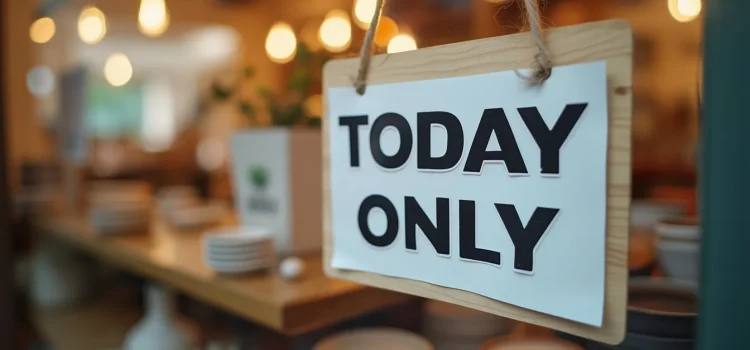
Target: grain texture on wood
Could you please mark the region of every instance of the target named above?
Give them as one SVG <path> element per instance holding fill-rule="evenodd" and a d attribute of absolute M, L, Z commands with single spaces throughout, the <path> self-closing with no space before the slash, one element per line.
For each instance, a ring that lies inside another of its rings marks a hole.
<path fill-rule="evenodd" d="M 182 232 L 174 230 L 167 223 L 156 220 L 147 232 L 107 237 L 98 235 L 81 217 L 57 217 L 45 219 L 38 227 L 40 234 L 54 237 L 71 246 L 89 253 L 95 258 L 105 261 L 143 277 L 169 285 L 179 291 L 213 306 L 220 308 L 287 335 L 295 335 L 314 330 L 354 317 L 407 301 L 412 298 L 405 295 L 326 277 L 321 268 L 321 260 L 319 255 L 303 257 L 307 269 L 300 279 L 292 281 L 285 280 L 274 270 L 242 275 L 221 275 L 204 266 L 203 257 L 202 231 Z M 233 224 L 236 220 L 232 217 L 225 220 L 224 225 Z"/>
<path fill-rule="evenodd" d="M 631 166 L 632 65 L 632 30 L 625 21 L 606 21 L 548 30 L 546 36 L 554 65 L 565 65 L 602 60 L 606 61 L 609 117 L 609 129 L 607 159 L 606 278 L 604 316 L 602 328 L 589 326 L 490 299 L 473 293 L 410 280 L 363 272 L 331 269 L 332 243 L 332 228 L 328 142 L 328 132 L 323 133 L 323 163 L 324 267 L 329 276 L 387 289 L 453 303 L 559 330 L 598 341 L 613 344 L 618 343 L 624 338 L 626 317 L 628 266 L 628 236 Z M 527 68 L 531 66 L 536 50 L 527 32 L 388 55 L 379 55 L 372 58 L 368 84 L 381 84 L 463 76 Z M 330 61 L 324 69 L 324 94 L 329 88 L 352 86 L 359 63 L 358 59 Z M 327 130 L 329 118 L 326 114 L 323 120 L 323 131 Z"/>

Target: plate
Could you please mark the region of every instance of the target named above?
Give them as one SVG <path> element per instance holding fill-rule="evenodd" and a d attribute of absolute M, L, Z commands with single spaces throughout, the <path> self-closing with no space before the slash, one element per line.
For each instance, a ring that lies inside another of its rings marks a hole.
<path fill-rule="evenodd" d="M 513 338 L 509 336 L 505 336 L 489 340 L 482 345 L 481 350 L 583 350 L 583 348 L 571 342 L 555 338 L 533 338 L 521 339 Z"/>
<path fill-rule="evenodd" d="M 695 330 L 698 314 L 698 284 L 692 282 L 670 279 L 632 278 L 629 281 L 629 300 L 627 326 L 628 332 L 658 337 L 681 338 L 687 339 L 695 337 Z"/>
<path fill-rule="evenodd" d="M 210 269 L 217 272 L 232 273 L 248 272 L 266 269 L 273 267 L 276 264 L 272 261 L 259 261 L 259 262 L 250 264 L 248 263 L 237 264 L 233 263 L 220 263 L 209 261 L 205 261 L 205 265 Z"/>
<path fill-rule="evenodd" d="M 351 349 L 362 350 L 430 350 L 434 349 L 431 343 L 425 338 L 417 334 L 398 329 L 388 328 L 370 328 L 366 329 L 354 330 L 333 335 L 322 340 L 314 346 L 313 350 L 347 350 Z"/>
<path fill-rule="evenodd" d="M 235 246 L 244 245 L 242 246 L 252 245 L 271 239 L 272 236 L 269 229 L 257 227 L 237 227 L 235 228 L 227 228 L 214 231 L 210 231 L 203 235 L 203 241 L 206 246 Z"/>
<path fill-rule="evenodd" d="M 229 244 L 216 244 L 218 243 L 208 244 L 204 242 L 203 247 L 206 252 L 210 251 L 219 254 L 241 254 L 254 253 L 268 251 L 275 251 L 274 245 L 274 241 L 270 239 L 256 243 L 248 244 L 237 244 L 233 245 Z"/>
<path fill-rule="evenodd" d="M 205 255 L 206 259 L 217 262 L 236 262 L 251 261 L 260 260 L 275 259 L 276 255 L 270 251 L 263 252 L 254 253 L 246 254 L 217 254 L 209 252 Z"/>

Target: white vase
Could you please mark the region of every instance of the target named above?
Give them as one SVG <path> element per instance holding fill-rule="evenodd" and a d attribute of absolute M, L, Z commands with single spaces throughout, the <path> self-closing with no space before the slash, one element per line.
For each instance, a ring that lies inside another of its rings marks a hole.
<path fill-rule="evenodd" d="M 195 348 L 195 342 L 189 331 L 180 324 L 176 310 L 176 297 L 172 291 L 164 287 L 154 284 L 150 284 L 145 288 L 146 302 L 146 313 L 143 319 L 128 332 L 123 346 L 123 350 L 186 350 Z"/>

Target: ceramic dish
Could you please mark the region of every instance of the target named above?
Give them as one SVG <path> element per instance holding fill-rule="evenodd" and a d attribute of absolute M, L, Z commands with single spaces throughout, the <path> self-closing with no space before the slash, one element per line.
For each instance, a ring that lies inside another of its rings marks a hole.
<path fill-rule="evenodd" d="M 266 270 L 271 268 L 275 265 L 271 262 L 267 262 L 269 263 L 251 265 L 233 264 L 216 264 L 206 265 L 209 269 L 219 273 L 230 274 L 236 274 L 253 272 L 257 271 Z"/>
<path fill-rule="evenodd" d="M 657 253 L 660 265 L 663 269 L 667 276 L 673 279 L 680 279 L 698 283 L 700 271 L 700 242 L 695 242 L 679 241 L 659 240 L 657 244 Z"/>
<path fill-rule="evenodd" d="M 253 253 L 272 251 L 274 250 L 274 240 L 270 238 L 265 240 L 254 243 L 240 244 L 234 245 L 211 243 L 204 242 L 203 247 L 205 251 L 220 254 L 226 254 L 230 255 L 235 254 L 239 255 Z"/>
<path fill-rule="evenodd" d="M 700 240 L 701 235 L 700 224 L 696 218 L 684 218 L 680 219 L 676 219 L 664 220 L 656 224 L 655 228 L 657 235 L 660 239 L 664 239 L 686 241 L 695 241 Z"/>
<path fill-rule="evenodd" d="M 426 339 L 420 335 L 403 330 L 390 328 L 369 328 L 349 331 L 334 335 L 326 338 L 317 343 L 312 350 L 386 350 L 433 350 L 432 344 Z"/>
<path fill-rule="evenodd" d="M 583 348 L 571 342 L 555 338 L 530 338 L 522 339 L 506 336 L 489 340 L 482 345 L 481 350 L 584 350 Z"/>
<path fill-rule="evenodd" d="M 645 200 L 635 200 L 631 202 L 631 214 L 630 219 L 631 227 L 638 229 L 641 228 L 651 229 L 656 223 L 665 219 L 680 217 L 685 214 L 685 209 L 679 205 L 673 203 Z"/>
<path fill-rule="evenodd" d="M 213 254 L 210 252 L 205 255 L 206 260 L 222 263 L 220 262 L 246 262 L 260 260 L 264 260 L 275 259 L 276 255 L 270 251 L 261 252 L 241 255 L 235 254 L 231 255 L 221 254 Z"/>
<path fill-rule="evenodd" d="M 203 237 L 204 244 L 207 246 L 219 246 L 228 247 L 242 245 L 252 245 L 272 238 L 269 230 L 265 228 L 253 227 L 238 227 L 234 228 L 228 228 L 207 232 Z"/>
<path fill-rule="evenodd" d="M 681 281 L 669 279 L 659 280 L 647 278 L 632 278 L 629 283 L 629 299 L 627 327 L 629 333 L 660 337 L 690 339 L 694 338 L 698 303 L 697 292 L 698 288 L 696 284 L 686 281 Z"/>

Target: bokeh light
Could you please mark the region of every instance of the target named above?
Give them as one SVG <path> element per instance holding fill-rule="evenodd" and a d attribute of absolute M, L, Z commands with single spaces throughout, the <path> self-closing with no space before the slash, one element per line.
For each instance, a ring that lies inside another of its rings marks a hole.
<path fill-rule="evenodd" d="M 341 10 L 333 10 L 328 13 L 319 30 L 319 38 L 324 48 L 331 52 L 335 53 L 342 52 L 349 48 L 351 41 L 351 24 L 347 13 Z"/>
<path fill-rule="evenodd" d="M 417 49 L 417 45 L 415 39 L 411 35 L 405 34 L 399 34 L 392 38 L 388 44 L 387 49 L 388 54 L 409 51 Z"/>
<path fill-rule="evenodd" d="M 353 13 L 355 22 L 360 28 L 364 29 L 368 29 L 372 20 L 374 13 L 376 9 L 376 4 L 377 0 L 356 0 L 354 6 Z"/>
<path fill-rule="evenodd" d="M 51 40 L 54 36 L 56 31 L 56 27 L 55 23 L 53 19 L 48 17 L 44 17 L 38 19 L 34 21 L 30 28 L 30 37 L 33 42 L 41 44 L 45 43 Z"/>
<path fill-rule="evenodd" d="M 88 7 L 83 9 L 79 17 L 78 24 L 78 33 L 80 38 L 84 43 L 91 44 L 95 44 L 101 41 L 107 33 L 107 25 L 104 13 L 96 7 Z"/>
<path fill-rule="evenodd" d="M 374 38 L 375 44 L 381 47 L 386 47 L 392 38 L 398 34 L 399 30 L 398 26 L 395 21 L 391 18 L 387 16 L 382 16 L 378 24 Z"/>
<path fill-rule="evenodd" d="M 277 22 L 270 29 L 265 42 L 265 47 L 267 55 L 271 61 L 278 63 L 288 63 L 293 59 L 296 53 L 297 45 L 297 40 L 292 28 L 289 24 L 282 22 Z"/>
<path fill-rule="evenodd" d="M 220 137 L 202 139 L 199 143 L 196 150 L 196 160 L 200 168 L 206 171 L 214 171 L 220 169 L 225 163 L 227 156 L 227 152 L 225 144 Z"/>
<path fill-rule="evenodd" d="M 669 0 L 668 5 L 669 11 L 673 18 L 679 22 L 683 22 L 684 23 L 689 22 L 695 19 L 700 15 L 702 8 L 702 4 L 701 0 Z"/>
<path fill-rule="evenodd" d="M 164 0 L 142 0 L 139 10 L 138 19 L 138 28 L 143 34 L 149 37 L 157 37 L 163 34 L 168 28 L 170 19 L 169 18 L 169 14 Z"/>
<path fill-rule="evenodd" d="M 126 55 L 122 53 L 115 53 L 110 55 L 105 64 L 104 71 L 104 75 L 107 82 L 113 86 L 118 87 L 125 85 L 129 82 L 133 75 L 133 69 L 130 61 Z"/>

